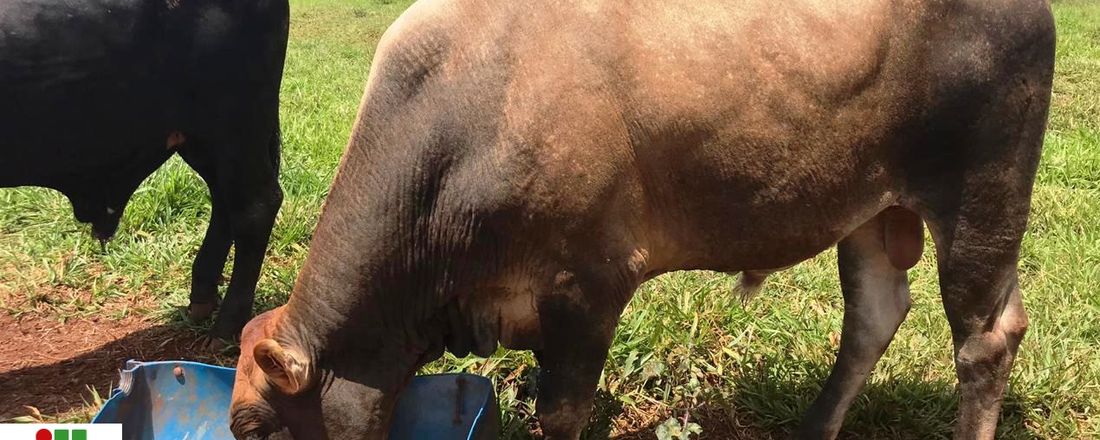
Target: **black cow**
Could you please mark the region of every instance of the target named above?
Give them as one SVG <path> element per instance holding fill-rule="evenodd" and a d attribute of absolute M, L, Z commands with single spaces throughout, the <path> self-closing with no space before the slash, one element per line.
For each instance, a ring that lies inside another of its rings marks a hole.
<path fill-rule="evenodd" d="M 223 338 L 235 337 L 250 314 L 255 287 L 273 223 L 283 196 L 278 183 L 279 149 L 278 96 L 287 40 L 289 7 L 286 0 L 4 0 L 0 2 L 0 158 L 0 187 L 38 186 L 56 189 L 69 197 L 78 221 L 91 223 L 95 235 L 103 241 L 113 236 L 128 200 L 138 185 L 176 151 L 209 184 L 213 216 L 193 267 L 190 313 L 195 320 L 210 316 L 218 301 L 217 286 L 231 244 L 236 244 L 236 258 L 230 286 L 211 335 Z"/>

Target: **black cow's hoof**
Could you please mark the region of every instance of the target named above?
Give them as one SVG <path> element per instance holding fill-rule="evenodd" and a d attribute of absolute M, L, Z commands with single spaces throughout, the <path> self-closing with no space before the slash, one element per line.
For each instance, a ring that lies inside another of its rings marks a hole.
<path fill-rule="evenodd" d="M 214 311 L 217 307 L 217 303 L 193 303 L 188 306 L 188 319 L 193 322 L 200 322 L 208 319 L 212 316 Z"/>
<path fill-rule="evenodd" d="M 237 348 L 237 344 L 235 342 L 223 339 L 212 335 L 209 335 L 202 338 L 201 343 L 202 350 L 210 353 L 227 354 L 228 352 Z"/>

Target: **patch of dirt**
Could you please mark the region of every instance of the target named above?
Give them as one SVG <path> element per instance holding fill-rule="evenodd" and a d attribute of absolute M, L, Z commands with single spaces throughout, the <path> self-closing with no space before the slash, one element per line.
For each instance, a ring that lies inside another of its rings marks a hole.
<path fill-rule="evenodd" d="M 692 410 L 688 421 L 700 425 L 703 434 L 691 438 L 699 440 L 717 439 L 730 440 L 767 440 L 791 437 L 789 433 L 770 432 L 755 426 L 738 413 L 736 409 L 719 402 L 706 402 Z M 656 429 L 672 415 L 666 406 L 658 404 L 642 404 L 641 407 L 635 408 L 620 416 L 615 422 L 615 433 L 609 437 L 615 440 L 654 440 Z M 682 421 L 684 414 L 678 411 L 674 415 Z"/>
<path fill-rule="evenodd" d="M 119 319 L 101 317 L 61 319 L 42 309 L 16 317 L 6 313 L 0 313 L 0 421 L 35 413 L 29 406 L 46 415 L 70 414 L 87 408 L 93 400 L 89 385 L 104 399 L 108 398 L 111 390 L 118 380 L 118 371 L 128 359 L 147 360 L 164 360 L 183 359 L 222 364 L 232 363 L 236 359 L 207 351 L 204 347 L 201 333 L 181 325 L 161 324 L 130 314 L 110 312 L 134 307 L 133 300 L 120 299 L 121 304 L 105 304 L 98 316 L 126 316 Z"/>

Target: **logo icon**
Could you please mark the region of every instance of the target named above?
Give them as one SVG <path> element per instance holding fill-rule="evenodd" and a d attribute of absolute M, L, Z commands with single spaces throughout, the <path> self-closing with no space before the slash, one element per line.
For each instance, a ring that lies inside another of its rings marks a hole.
<path fill-rule="evenodd" d="M 34 440 L 88 440 L 87 431 L 86 429 L 40 429 L 36 432 Z"/>
<path fill-rule="evenodd" d="M 122 424 L 59 424 L 37 423 L 0 423 L 0 440 L 122 440 Z M 0 0 L 1 4 L 7 0 Z"/>

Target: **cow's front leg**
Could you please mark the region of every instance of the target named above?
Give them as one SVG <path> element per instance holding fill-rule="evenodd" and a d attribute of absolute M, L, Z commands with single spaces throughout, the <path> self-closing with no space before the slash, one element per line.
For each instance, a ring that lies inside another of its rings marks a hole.
<path fill-rule="evenodd" d="M 205 320 L 212 315 L 219 301 L 218 288 L 232 241 L 231 226 L 225 201 L 225 195 L 218 178 L 216 157 L 200 142 L 189 142 L 179 152 L 180 156 L 194 169 L 207 184 L 211 199 L 211 216 L 203 241 L 192 266 L 191 290 L 188 309 L 188 318 L 195 322 Z"/>
<path fill-rule="evenodd" d="M 919 218 L 913 213 L 906 211 L 901 214 L 901 223 L 909 228 L 889 228 L 881 214 L 859 228 L 838 244 L 839 271 L 845 304 L 845 310 L 840 347 L 836 362 L 823 389 L 806 414 L 797 437 L 803 439 L 831 439 L 836 437 L 849 407 L 864 385 L 871 371 L 888 346 L 899 326 L 906 316 L 911 304 L 906 271 L 895 266 L 899 263 L 892 263 L 887 248 L 891 244 L 919 257 L 919 241 L 914 248 L 905 245 L 921 239 Z M 899 235 L 888 243 L 887 233 Z"/>
<path fill-rule="evenodd" d="M 188 316 L 191 321 L 201 321 L 210 317 L 219 303 L 218 288 L 232 242 L 231 230 L 225 209 L 219 202 L 213 201 L 212 206 L 211 218 L 203 241 L 192 266 L 192 279 L 188 310 Z"/>
<path fill-rule="evenodd" d="M 578 439 L 590 418 L 596 389 L 622 308 L 614 298 L 621 298 L 625 296 L 612 294 L 614 287 L 588 279 L 580 279 L 572 273 L 562 272 L 557 275 L 552 293 L 540 299 L 538 307 L 543 339 L 543 349 L 535 352 L 540 368 L 537 403 L 536 407 L 543 434 L 546 439 Z"/>

